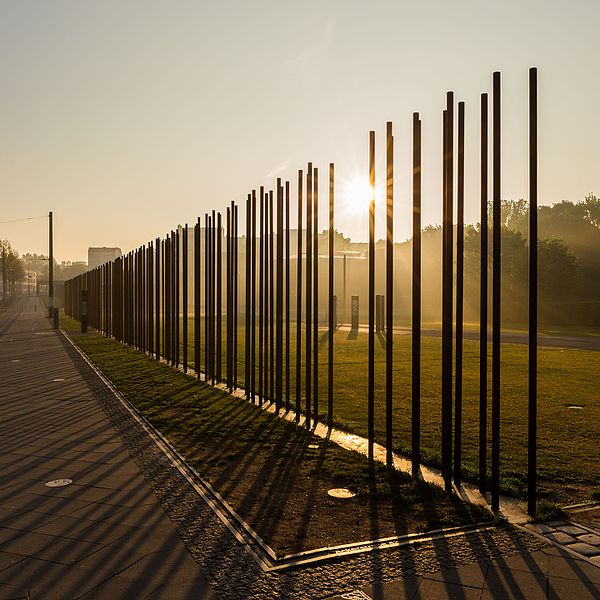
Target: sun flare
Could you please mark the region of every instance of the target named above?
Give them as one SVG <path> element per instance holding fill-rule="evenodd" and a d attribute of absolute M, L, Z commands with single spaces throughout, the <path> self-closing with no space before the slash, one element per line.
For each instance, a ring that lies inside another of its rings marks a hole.
<path fill-rule="evenodd" d="M 367 210 L 372 196 L 372 190 L 367 177 L 354 177 L 343 184 L 341 191 L 344 205 L 348 213 L 361 213 Z"/>

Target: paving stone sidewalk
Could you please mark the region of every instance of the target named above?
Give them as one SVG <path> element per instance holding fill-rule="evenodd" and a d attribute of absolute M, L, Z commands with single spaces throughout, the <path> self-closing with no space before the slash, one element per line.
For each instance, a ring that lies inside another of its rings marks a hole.
<path fill-rule="evenodd" d="M 22 300 L 13 313 L 3 313 L 0 322 L 0 600 L 19 598 L 43 599 L 114 598 L 213 598 L 214 594 L 125 446 L 67 352 L 58 332 L 52 330 L 36 298 Z M 48 488 L 45 482 L 63 478 L 73 479 L 73 483 L 65 487 Z"/>

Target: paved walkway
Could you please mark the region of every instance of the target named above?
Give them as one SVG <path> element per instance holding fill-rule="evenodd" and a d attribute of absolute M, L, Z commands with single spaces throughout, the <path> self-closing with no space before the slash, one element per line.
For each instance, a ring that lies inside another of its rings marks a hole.
<path fill-rule="evenodd" d="M 66 351 L 58 333 L 52 330 L 36 298 L 23 300 L 23 308 L 0 316 L 0 600 L 17 598 L 48 599 L 104 598 L 153 599 L 214 598 L 213 594 L 175 529 Z M 47 488 L 46 482 L 62 478 L 72 479 L 73 483 L 65 487 Z"/>

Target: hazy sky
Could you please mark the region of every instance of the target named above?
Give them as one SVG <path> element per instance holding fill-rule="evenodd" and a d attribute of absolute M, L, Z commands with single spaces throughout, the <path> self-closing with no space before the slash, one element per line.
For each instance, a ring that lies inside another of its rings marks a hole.
<path fill-rule="evenodd" d="M 449 88 L 467 105 L 467 220 L 478 220 L 478 153 L 479 93 L 491 90 L 492 71 L 503 72 L 503 198 L 527 197 L 527 69 L 534 65 L 539 68 L 540 136 L 540 194 L 542 203 L 582 199 L 590 190 L 600 194 L 600 4 L 599 0 L 411 1 L 224 1 L 0 0 L 0 222 L 54 211 L 57 259 L 86 259 L 88 245 L 119 245 L 125 252 L 213 208 L 223 208 L 232 200 L 243 202 L 252 187 L 273 185 L 275 177 L 291 178 L 295 190 L 297 170 L 310 160 L 321 169 L 321 225 L 327 218 L 325 177 L 329 161 L 336 162 L 337 228 L 359 240 L 367 233 L 366 207 L 350 207 L 344 197 L 347 182 L 367 175 L 367 131 L 377 130 L 378 178 L 383 174 L 385 120 L 394 122 L 396 146 L 396 232 L 399 240 L 410 236 L 411 112 L 420 110 L 423 122 L 423 165 L 424 223 L 440 223 L 441 113 Z M 47 252 L 46 221 L 42 219 L 0 225 L 0 238 L 9 238 L 20 252 Z M 383 235 L 383 213 L 378 212 L 378 234 Z"/>

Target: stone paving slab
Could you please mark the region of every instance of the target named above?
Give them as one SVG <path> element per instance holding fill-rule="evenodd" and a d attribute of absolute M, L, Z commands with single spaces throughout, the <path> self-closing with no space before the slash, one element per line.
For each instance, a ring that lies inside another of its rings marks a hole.
<path fill-rule="evenodd" d="M 0 334 L 0 484 L 0 600 L 18 598 L 135 598 L 149 597 L 167 599 L 182 597 L 182 588 L 192 597 L 212 599 L 215 595 L 146 481 L 94 394 L 67 352 L 60 333 L 52 330 L 39 305 L 33 310 L 35 299 L 30 299 L 16 319 Z M 44 483 L 57 478 L 70 478 L 75 482 L 67 487 L 49 488 Z"/>

